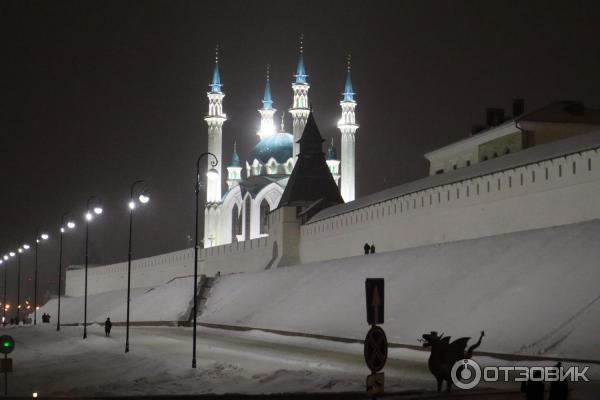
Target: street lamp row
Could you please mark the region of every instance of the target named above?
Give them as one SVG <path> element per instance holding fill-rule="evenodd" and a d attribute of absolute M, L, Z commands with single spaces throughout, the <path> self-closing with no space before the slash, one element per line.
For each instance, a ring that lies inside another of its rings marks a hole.
<path fill-rule="evenodd" d="M 192 367 L 196 368 L 197 296 L 198 264 L 198 239 L 199 195 L 201 187 L 200 170 L 200 164 L 202 159 L 212 156 L 213 160 L 209 159 L 210 167 L 206 173 L 207 177 L 219 176 L 218 172 L 214 167 L 218 165 L 219 160 L 213 153 L 205 152 L 200 155 L 196 161 L 195 194 L 194 271 L 193 304 L 193 336 Z M 147 192 L 144 180 L 139 180 L 132 183 L 130 190 L 130 199 L 128 205 L 130 211 L 129 226 L 128 267 L 127 289 L 126 336 L 125 353 L 129 352 L 130 293 L 131 289 L 131 269 L 133 222 L 133 213 L 137 206 L 135 199 L 135 188 L 141 187 L 137 199 L 141 205 L 146 204 L 150 199 Z M 89 223 L 94 219 L 94 215 L 101 215 L 103 210 L 94 195 L 87 199 L 85 218 L 86 227 L 85 248 L 84 321 L 84 328 L 83 339 L 87 338 L 87 303 L 88 281 L 89 241 Z M 75 229 L 75 223 L 70 220 L 64 221 L 68 214 L 64 214 L 61 220 L 59 254 L 58 299 L 57 331 L 60 330 L 60 305 L 62 266 L 63 234 L 69 229 Z M 4 268 L 4 303 L 2 307 L 5 315 L 7 307 L 6 300 L 6 268 Z M 0 264 L 11 257 L 15 257 L 15 253 L 11 251 L 0 260 Z M 35 290 L 37 295 L 37 244 L 40 240 L 36 237 L 36 277 Z M 48 239 L 48 234 L 43 234 L 39 237 L 43 240 Z M 19 247 L 18 254 L 22 253 L 23 249 Z M 23 245 L 23 248 L 28 249 L 29 245 Z M 37 297 L 34 301 L 37 308 Z M 19 271 L 20 269 L 20 255 L 19 258 Z"/>

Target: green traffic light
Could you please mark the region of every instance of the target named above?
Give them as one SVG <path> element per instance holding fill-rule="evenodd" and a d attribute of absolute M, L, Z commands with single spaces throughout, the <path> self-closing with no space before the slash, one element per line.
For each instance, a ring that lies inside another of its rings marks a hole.
<path fill-rule="evenodd" d="M 11 343 L 8 341 L 4 341 L 2 344 L 3 347 L 10 347 Z"/>

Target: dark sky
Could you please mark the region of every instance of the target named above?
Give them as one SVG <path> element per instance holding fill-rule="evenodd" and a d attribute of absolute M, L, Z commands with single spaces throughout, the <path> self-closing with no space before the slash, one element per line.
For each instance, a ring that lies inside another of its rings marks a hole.
<path fill-rule="evenodd" d="M 524 97 L 528 110 L 557 99 L 583 100 L 588 106 L 600 108 L 600 2 L 594 1 L 304 1 L 21 1 L 0 1 L 1 56 L 0 61 L 0 164 L 2 192 L 0 199 L 0 250 L 3 254 L 25 241 L 32 242 L 37 226 L 49 231 L 53 238 L 40 249 L 41 293 L 45 292 L 49 279 L 55 291 L 58 251 L 57 231 L 62 212 L 69 211 L 81 217 L 88 195 L 101 197 L 106 213 L 91 225 L 91 264 L 125 260 L 127 255 L 127 202 L 130 182 L 146 178 L 152 195 L 151 204 L 136 215 L 134 258 L 185 248 L 193 228 L 195 158 L 206 149 L 206 94 L 216 42 L 221 46 L 221 68 L 227 120 L 224 129 L 223 150 L 228 159 L 235 138 L 243 161 L 257 142 L 256 131 L 266 63 L 270 63 L 275 108 L 288 110 L 292 99 L 290 85 L 297 58 L 299 32 L 305 34 L 305 59 L 311 85 L 310 97 L 322 135 L 340 140 L 336 125 L 347 51 L 353 54 L 353 81 L 358 95 L 357 196 L 419 178 L 428 172 L 422 153 L 468 135 L 471 125 L 483 121 L 485 107 L 510 107 L 512 97 Z M 81 226 L 65 238 L 65 263 L 83 263 L 83 230 Z M 32 253 L 23 256 L 24 290 L 31 293 Z M 10 294 L 14 293 L 16 262 L 9 263 Z"/>

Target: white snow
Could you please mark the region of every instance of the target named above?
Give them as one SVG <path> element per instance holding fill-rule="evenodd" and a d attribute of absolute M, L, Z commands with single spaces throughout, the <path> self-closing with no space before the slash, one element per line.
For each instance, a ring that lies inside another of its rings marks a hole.
<path fill-rule="evenodd" d="M 82 340 L 82 327 L 64 327 L 56 333 L 55 326 L 43 325 L 0 328 L 1 333 L 15 337 L 16 347 L 12 354 L 14 370 L 9 376 L 9 396 L 28 396 L 37 391 L 41 398 L 54 395 L 76 397 L 123 395 L 167 395 L 171 394 L 232 393 L 333 392 L 364 391 L 365 377 L 369 372 L 364 363 L 362 345 L 276 335 L 257 331 L 237 332 L 198 328 L 197 369 L 191 369 L 192 328 L 172 327 L 132 327 L 131 332 L 131 352 L 124 354 L 124 327 L 114 327 L 110 338 L 105 337 L 102 326 L 93 325 L 88 328 L 88 339 Z M 428 353 L 404 349 L 390 349 L 385 369 L 387 393 L 409 390 L 435 390 L 435 382 L 427 368 Z M 587 375 L 595 381 L 571 386 L 575 391 L 571 399 L 595 399 L 599 388 L 600 369 L 596 364 Z M 485 357 L 475 357 L 483 365 L 511 365 L 509 363 Z M 513 382 L 506 384 L 493 384 L 483 386 L 514 390 L 519 384 Z"/>
<path fill-rule="evenodd" d="M 385 277 L 386 319 L 384 327 L 391 342 L 415 345 L 423 333 L 435 330 L 454 337 L 466 336 L 477 337 L 481 330 L 486 330 L 486 335 L 479 350 L 492 352 L 538 354 L 600 360 L 600 348 L 597 344 L 600 336 L 600 267 L 600 220 L 590 222 L 391 252 L 282 268 L 263 272 L 221 276 L 212 291 L 200 320 L 208 323 L 276 329 L 361 339 L 366 334 L 364 280 L 368 277 Z"/>
<path fill-rule="evenodd" d="M 176 278 L 163 285 L 151 288 L 135 288 L 131 290 L 130 321 L 177 321 L 186 318 L 189 312 L 193 294 L 193 278 L 188 276 L 183 278 Z M 87 316 L 88 322 L 103 322 L 109 316 L 113 322 L 126 321 L 126 305 L 127 293 L 126 288 L 108 292 L 90 295 L 88 297 L 88 303 Z M 84 297 L 62 297 L 61 302 L 61 323 L 65 324 L 74 323 L 83 323 Z M 38 322 L 41 321 L 41 314 L 46 313 L 51 314 L 51 323 L 56 323 L 57 309 L 57 299 L 52 299 L 38 310 Z"/>

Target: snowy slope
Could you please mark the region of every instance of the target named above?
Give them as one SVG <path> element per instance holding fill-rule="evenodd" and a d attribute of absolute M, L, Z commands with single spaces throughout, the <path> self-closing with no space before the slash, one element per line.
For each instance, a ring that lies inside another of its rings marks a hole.
<path fill-rule="evenodd" d="M 600 360 L 600 348 L 597 344 L 600 326 L 600 220 L 590 222 L 365 256 L 334 260 L 255 273 L 237 274 L 220 277 L 212 291 L 205 310 L 199 319 L 203 322 L 296 331 L 344 337 L 363 338 L 367 330 L 365 319 L 364 279 L 368 277 L 382 277 L 386 279 L 386 315 L 385 328 L 390 341 L 415 345 L 423 333 L 434 330 L 453 336 L 477 336 L 480 330 L 486 330 L 482 351 L 552 355 Z"/>
<path fill-rule="evenodd" d="M 135 288 L 131 290 L 130 321 L 177 321 L 186 317 L 188 312 L 193 293 L 193 278 L 187 277 L 174 279 L 165 284 L 152 288 Z M 126 301 L 127 295 L 126 287 L 124 289 L 101 293 L 88 296 L 88 304 L 87 317 L 89 322 L 103 322 L 109 316 L 113 322 L 126 321 Z M 66 297 L 61 299 L 61 323 L 65 324 L 83 322 L 84 297 Z M 56 322 L 57 310 L 57 300 L 53 299 L 38 310 L 38 321 L 42 320 L 41 316 L 44 312 L 51 314 L 51 322 Z"/>

